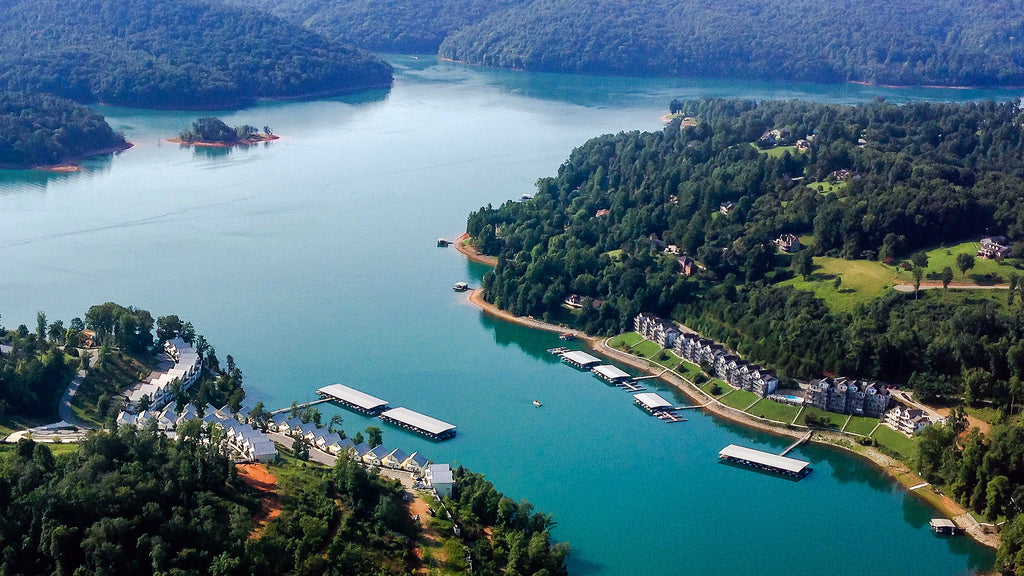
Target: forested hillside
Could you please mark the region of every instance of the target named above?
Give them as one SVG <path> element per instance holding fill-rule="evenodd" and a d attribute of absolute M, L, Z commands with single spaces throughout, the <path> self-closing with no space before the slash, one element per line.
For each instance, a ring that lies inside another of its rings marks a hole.
<path fill-rule="evenodd" d="M 969 381 L 974 398 L 1010 403 L 1014 384 L 1024 379 L 1024 329 L 1015 292 L 994 298 L 952 299 L 937 291 L 922 297 L 890 291 L 849 311 L 837 310 L 808 292 L 780 284 L 812 272 L 811 254 L 865 262 L 909 258 L 922 248 L 994 234 L 1024 238 L 1024 156 L 1021 112 L 1014 103 L 892 105 L 882 101 L 854 107 L 791 102 L 704 101 L 677 103 L 683 114 L 695 118 L 696 126 L 682 126 L 678 118 L 661 132 L 602 135 L 574 151 L 555 177 L 540 179 L 534 199 L 481 209 L 470 216 L 467 228 L 482 251 L 499 256 L 497 268 L 483 278 L 484 298 L 516 314 L 563 319 L 593 333 L 610 334 L 631 329 L 632 318 L 641 310 L 672 317 L 791 377 L 815 377 L 823 371 L 913 384 L 924 397 L 958 394 Z M 792 255 L 778 254 L 771 242 L 785 232 L 805 236 L 812 246 Z M 681 273 L 678 254 L 665 254 L 663 247 L 673 245 L 708 268 L 690 277 Z M 587 299 L 579 314 L 565 314 L 563 299 L 573 292 Z M 1015 283 L 1012 257 L 999 267 L 1003 282 Z M 804 153 L 792 145 L 811 137 Z M 727 215 L 719 208 L 723 202 L 734 203 Z M 971 369 L 979 369 L 978 379 L 964 377 Z M 1010 255 L 1018 257 L 1022 246 L 1015 244 Z"/>
<path fill-rule="evenodd" d="M 86 103 L 99 102 L 137 107 L 168 108 L 211 108 L 237 106 L 259 98 L 294 98 L 390 86 L 391 68 L 374 56 L 327 40 L 300 27 L 256 11 L 211 4 L 198 0 L 3 0 L 4 17 L 0 23 L 0 89 L 52 93 Z"/>
<path fill-rule="evenodd" d="M 126 148 L 127 144 L 123 136 L 115 132 L 100 114 L 69 100 L 52 96 L 5 92 L 0 92 L 0 166 L 13 167 L 24 167 L 60 163 L 94 153 Z"/>
<path fill-rule="evenodd" d="M 681 0 L 533 0 L 450 35 L 439 49 L 442 57 L 473 63 L 530 70 L 650 76 L 761 78 L 823 82 L 859 81 L 886 84 L 961 85 L 1024 85 L 1024 53 L 1019 42 L 1024 22 L 1024 5 L 1018 0 L 910 0 L 902 3 L 873 0 L 840 4 L 810 0 L 741 0 L 725 4 Z"/>
<path fill-rule="evenodd" d="M 527 0 L 447 0 L 443 2 L 421 2 L 407 0 L 226 0 L 230 4 L 258 8 L 308 28 L 327 37 L 375 51 L 394 52 L 435 53 L 446 36 L 467 25 L 483 21 L 489 15 L 525 3 Z"/>

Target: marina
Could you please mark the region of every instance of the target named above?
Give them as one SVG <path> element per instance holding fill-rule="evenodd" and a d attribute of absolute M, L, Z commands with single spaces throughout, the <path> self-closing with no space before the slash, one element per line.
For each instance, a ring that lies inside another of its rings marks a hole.
<path fill-rule="evenodd" d="M 387 406 L 388 402 L 341 384 L 334 384 L 320 388 L 316 392 L 321 398 L 341 405 L 348 408 L 373 416 L 380 414 Z"/>
<path fill-rule="evenodd" d="M 453 438 L 456 434 L 456 426 L 403 407 L 399 407 L 385 411 L 378 416 L 381 420 L 428 437 L 435 440 L 442 440 Z"/>
<path fill-rule="evenodd" d="M 634 394 L 634 402 L 643 409 L 659 419 L 671 423 L 684 422 L 687 420 L 679 416 L 676 412 L 678 408 L 659 394 L 651 392 Z"/>
<path fill-rule="evenodd" d="M 724 461 L 740 464 L 758 469 L 800 479 L 810 473 L 809 462 L 803 461 L 750 448 L 731 444 L 719 451 L 719 458 Z"/>
<path fill-rule="evenodd" d="M 578 369 L 589 370 L 592 368 L 601 364 L 602 360 L 587 353 L 580 351 L 571 351 L 560 354 L 562 361 Z"/>
<path fill-rule="evenodd" d="M 591 372 L 606 382 L 617 385 L 621 383 L 626 383 L 632 381 L 632 376 L 626 372 L 612 365 L 599 365 L 591 369 Z"/>

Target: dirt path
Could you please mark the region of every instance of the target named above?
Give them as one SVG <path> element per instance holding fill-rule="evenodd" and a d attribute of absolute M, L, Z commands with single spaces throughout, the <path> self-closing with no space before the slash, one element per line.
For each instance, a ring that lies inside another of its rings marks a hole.
<path fill-rule="evenodd" d="M 237 464 L 236 468 L 239 478 L 252 488 L 264 494 L 261 500 L 261 509 L 253 515 L 253 519 L 257 526 L 250 535 L 250 539 L 256 539 L 262 534 L 269 522 L 281 515 L 281 500 L 276 491 L 277 485 L 277 480 L 269 471 L 265 464 Z"/>
<path fill-rule="evenodd" d="M 428 573 L 428 568 L 424 563 L 424 546 L 431 549 L 437 562 L 443 564 L 447 559 L 442 545 L 443 540 L 440 534 L 430 526 L 429 504 L 413 492 L 413 499 L 409 505 L 410 514 L 418 516 L 418 521 L 422 531 L 422 537 L 424 545 L 415 545 L 415 553 L 419 561 L 419 566 L 415 573 L 424 575 Z"/>

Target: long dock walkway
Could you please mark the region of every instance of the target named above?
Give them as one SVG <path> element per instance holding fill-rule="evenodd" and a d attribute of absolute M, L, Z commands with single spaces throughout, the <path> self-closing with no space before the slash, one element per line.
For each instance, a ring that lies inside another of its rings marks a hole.
<path fill-rule="evenodd" d="M 812 430 L 802 437 L 796 441 L 782 452 L 781 452 L 780 456 L 785 456 L 794 449 L 800 445 L 808 441 L 811 437 L 814 431 Z"/>
<path fill-rule="evenodd" d="M 307 408 L 312 406 L 330 401 L 330 399 L 325 398 L 298 404 L 295 407 L 297 409 L 302 409 Z M 287 407 L 275 410 L 269 412 L 270 415 L 274 415 L 282 413 L 289 411 L 294 407 L 289 406 Z"/>

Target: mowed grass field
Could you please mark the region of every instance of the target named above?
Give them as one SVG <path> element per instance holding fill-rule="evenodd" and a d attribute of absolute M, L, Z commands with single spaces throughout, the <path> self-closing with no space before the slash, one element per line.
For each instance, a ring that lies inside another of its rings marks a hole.
<path fill-rule="evenodd" d="M 973 276 L 993 274 L 1002 277 L 998 284 L 1008 283 L 1009 275 L 1015 271 L 1012 266 L 995 261 L 975 257 L 974 267 L 966 272 L 966 276 L 957 268 L 956 259 L 959 254 L 967 254 L 975 256 L 980 248 L 980 242 L 965 242 L 960 244 L 932 249 L 926 252 L 928 259 L 928 265 L 925 270 L 925 278 L 929 281 L 936 281 L 929 279 L 929 275 L 938 275 L 947 266 L 954 272 L 953 283 L 975 284 Z M 912 273 L 908 271 L 900 271 L 899 276 L 903 280 L 912 284 L 913 280 Z"/>
<path fill-rule="evenodd" d="M 814 257 L 814 270 L 805 281 L 801 275 L 785 281 L 779 285 L 789 285 L 795 288 L 812 292 L 833 310 L 839 312 L 852 311 L 858 304 L 867 303 L 879 297 L 894 285 L 895 277 L 895 269 L 879 262 L 863 260 L 848 260 L 826 257 Z M 841 284 L 837 290 L 834 283 L 836 276 L 841 277 Z"/>
<path fill-rule="evenodd" d="M 773 158 L 782 158 L 787 152 L 793 157 L 804 153 L 799 151 L 798 151 L 795 146 L 777 146 L 773 148 L 765 149 L 759 148 L 755 143 L 751 143 L 751 146 L 760 153 L 765 154 Z"/>
<path fill-rule="evenodd" d="M 760 417 L 781 422 L 788 423 L 792 422 L 799 410 L 798 407 L 780 403 L 765 398 L 760 400 L 747 411 L 751 414 Z"/>

